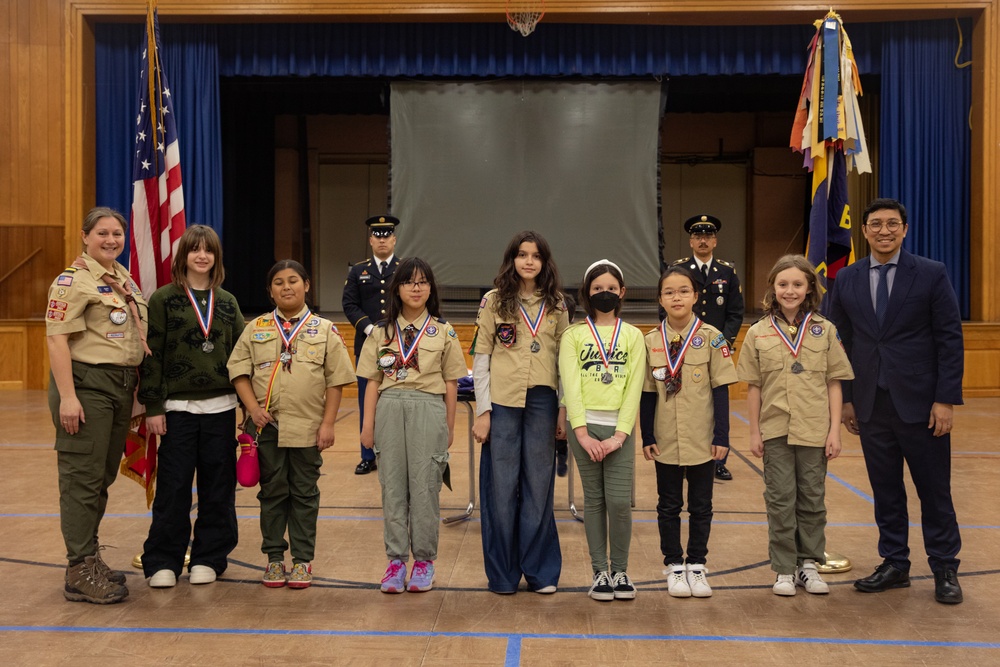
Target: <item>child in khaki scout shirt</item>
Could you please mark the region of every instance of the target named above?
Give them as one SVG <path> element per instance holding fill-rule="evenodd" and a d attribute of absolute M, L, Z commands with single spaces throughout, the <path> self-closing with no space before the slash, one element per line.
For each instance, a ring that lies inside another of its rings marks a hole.
<path fill-rule="evenodd" d="M 640 414 L 644 457 L 655 462 L 658 496 L 657 509 L 661 551 L 668 569 L 668 593 L 674 597 L 710 597 L 713 593 L 707 581 L 706 559 L 712 518 L 712 500 L 716 461 L 723 459 L 728 451 L 728 385 L 738 381 L 725 336 L 717 329 L 694 316 L 692 310 L 698 298 L 695 278 L 688 268 L 676 265 L 666 269 L 659 282 L 659 301 L 667 316 L 660 325 L 645 336 L 648 369 L 644 383 Z M 688 485 L 687 505 L 690 516 L 686 563 L 681 542 L 680 519 L 685 477 Z"/>
<path fill-rule="evenodd" d="M 354 382 L 354 371 L 344 343 L 333 323 L 312 313 L 304 301 L 310 285 L 304 266 L 292 260 L 281 260 L 269 271 L 267 281 L 275 310 L 259 317 L 245 328 L 228 362 L 229 375 L 241 400 L 259 433 L 260 488 L 262 551 L 269 558 L 262 582 L 268 587 L 308 588 L 312 581 L 311 562 L 314 556 L 319 499 L 318 481 L 322 462 L 321 452 L 334 444 L 335 424 L 344 385 Z M 290 545 L 293 561 L 291 573 L 286 576 L 284 554 Z"/>
<path fill-rule="evenodd" d="M 458 378 L 468 375 L 464 355 L 454 329 L 440 318 L 438 292 L 430 266 L 418 257 L 400 261 L 392 277 L 386 319 L 378 324 L 364 343 L 357 374 L 368 379 L 361 444 L 375 450 L 382 493 L 385 550 L 389 563 L 380 585 L 383 593 L 401 593 L 405 590 L 406 564 L 412 550 L 414 560 L 408 590 L 418 592 L 432 590 L 438 543 L 439 515 L 439 494 L 454 432 Z"/>
<path fill-rule="evenodd" d="M 824 498 L 827 461 L 837 457 L 841 450 L 841 380 L 853 379 L 853 372 L 834 325 L 815 312 L 821 301 L 814 267 L 802 255 L 787 255 L 778 260 L 770 272 L 763 304 L 768 314 L 749 328 L 738 362 L 738 378 L 748 383 L 748 404 L 751 450 L 755 456 L 764 458 L 765 498 L 768 513 L 770 561 L 777 575 L 773 590 L 776 595 L 793 596 L 797 585 L 814 594 L 825 594 L 830 590 L 817 571 L 816 563 L 824 561 L 826 513 Z"/>
<path fill-rule="evenodd" d="M 480 304 L 473 352 L 477 416 L 473 431 L 476 441 L 481 443 L 480 488 L 484 563 L 490 591 L 502 594 L 515 593 L 523 575 L 530 590 L 544 594 L 556 592 L 562 561 L 554 514 L 554 439 L 558 431 L 565 433 L 564 423 L 557 425 L 558 406 L 557 351 L 560 338 L 569 323 L 559 285 L 559 276 L 547 242 L 536 232 L 527 231 L 516 234 L 507 247 L 494 289 L 487 293 Z"/>
<path fill-rule="evenodd" d="M 122 601 L 128 594 L 124 573 L 111 570 L 101 558 L 98 532 L 106 508 L 109 487 L 117 477 L 131 419 L 134 392 L 138 378 L 137 368 L 146 349 L 147 305 L 137 285 L 116 258 L 124 247 L 126 220 L 114 209 L 99 207 L 88 212 L 82 226 L 83 253 L 50 285 L 46 317 L 47 344 L 51 368 L 48 399 L 56 434 L 61 526 L 68 560 L 63 594 L 67 600 L 106 604 Z"/>

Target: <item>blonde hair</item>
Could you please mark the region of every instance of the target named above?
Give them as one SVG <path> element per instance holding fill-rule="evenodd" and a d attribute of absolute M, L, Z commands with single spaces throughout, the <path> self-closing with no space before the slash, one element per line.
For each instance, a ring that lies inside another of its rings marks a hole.
<path fill-rule="evenodd" d="M 809 291 L 800 307 L 800 311 L 805 312 L 817 311 L 820 307 L 822 300 L 815 268 L 806 257 L 800 254 L 790 254 L 782 257 L 775 263 L 768 276 L 766 290 L 762 302 L 765 311 L 772 314 L 780 312 L 780 306 L 777 301 L 774 287 L 774 283 L 778 274 L 788 269 L 793 268 L 799 269 L 806 277 Z"/>

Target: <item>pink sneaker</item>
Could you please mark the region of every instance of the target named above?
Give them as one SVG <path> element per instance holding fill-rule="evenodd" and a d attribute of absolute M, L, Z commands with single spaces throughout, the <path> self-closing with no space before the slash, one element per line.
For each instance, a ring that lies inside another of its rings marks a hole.
<path fill-rule="evenodd" d="M 423 592 L 431 590 L 433 586 L 434 570 L 433 561 L 415 561 L 412 568 L 408 590 L 412 592 Z"/>
<path fill-rule="evenodd" d="M 401 560 L 395 559 L 389 563 L 381 582 L 381 591 L 384 593 L 403 593 L 405 589 L 406 565 Z"/>

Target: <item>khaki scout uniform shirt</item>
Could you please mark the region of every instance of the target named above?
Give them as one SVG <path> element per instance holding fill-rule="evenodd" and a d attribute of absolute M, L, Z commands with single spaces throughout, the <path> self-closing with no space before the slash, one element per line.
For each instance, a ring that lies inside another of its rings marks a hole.
<path fill-rule="evenodd" d="M 311 313 L 292 344 L 292 359 L 289 371 L 283 368 L 279 359 L 283 341 L 273 312 L 262 315 L 247 325 L 236 344 L 227 364 L 230 380 L 249 375 L 255 396 L 261 406 L 267 401 L 268 387 L 273 376 L 269 411 L 276 421 L 278 428 L 278 446 L 301 448 L 315 446 L 317 433 L 324 414 L 327 389 L 349 384 L 355 381 L 353 366 L 340 333 L 330 321 Z M 305 306 L 293 319 L 300 319 L 308 314 Z"/>
<path fill-rule="evenodd" d="M 376 326 L 364 344 L 358 366 L 357 375 L 378 383 L 378 392 L 392 388 L 421 391 L 433 394 L 445 394 L 447 381 L 455 380 L 468 374 L 465 357 L 456 333 L 450 324 L 432 318 L 417 345 L 417 349 L 407 368 L 406 378 L 400 381 L 398 371 L 403 365 L 399 339 L 405 327 L 412 324 L 418 333 L 428 316 L 426 309 L 412 322 L 405 320 L 401 314 L 397 319 L 398 329 L 390 343 L 385 326 Z M 391 359 L 393 364 L 382 367 L 378 362 L 381 358 L 385 364 Z"/>
<path fill-rule="evenodd" d="M 642 391 L 657 391 L 657 400 L 655 414 L 654 437 L 660 454 L 654 458 L 660 463 L 684 466 L 700 465 L 712 459 L 711 450 L 714 432 L 713 388 L 737 382 L 736 369 L 730 354 L 727 341 L 721 331 L 703 321 L 692 337 L 682 362 L 680 391 L 670 396 L 665 392 L 666 380 L 655 380 L 652 373 L 656 369 L 665 369 L 669 377 L 669 368 L 660 327 L 646 334 L 647 368 Z M 684 341 L 695 321 L 693 317 L 684 330 L 676 331 L 666 323 L 667 345 L 678 335 Z"/>
<path fill-rule="evenodd" d="M 834 324 L 830 321 L 814 313 L 805 331 L 798 359 L 804 370 L 797 375 L 790 370 L 796 359 L 766 316 L 750 327 L 739 355 L 737 371 L 740 380 L 761 388 L 760 432 L 764 441 L 787 435 L 788 444 L 823 447 L 830 429 L 829 404 L 827 384 L 833 380 L 850 380 L 855 376 Z M 775 320 L 794 344 L 794 338 L 787 323 L 778 316 Z"/>
<path fill-rule="evenodd" d="M 46 335 L 69 334 L 69 347 L 72 360 L 89 364 L 110 364 L 122 366 L 139 366 L 144 356 L 139 326 L 144 334 L 148 325 L 148 307 L 138 287 L 123 266 L 116 262 L 111 273 L 85 252 L 82 257 L 88 269 L 66 268 L 50 286 L 46 318 Z M 136 323 L 130 307 L 101 277 L 108 272 L 128 292 L 135 298 L 141 321 Z"/>
<path fill-rule="evenodd" d="M 569 326 L 568 313 L 562 304 L 555 310 L 548 310 L 539 325 L 537 337 L 533 337 L 520 312 L 512 319 L 501 318 L 498 313 L 499 301 L 497 289 L 486 294 L 481 303 L 477 318 L 476 354 L 490 355 L 490 387 L 491 401 L 503 406 L 521 408 L 525 406 L 526 392 L 530 387 L 547 386 L 557 390 L 558 347 L 563 331 Z M 532 321 L 537 317 L 543 301 L 542 294 L 519 299 Z M 540 345 L 538 352 L 531 352 L 532 341 L 537 341 Z M 513 340 L 508 336 L 513 330 Z M 507 338 L 509 346 L 502 340 Z"/>

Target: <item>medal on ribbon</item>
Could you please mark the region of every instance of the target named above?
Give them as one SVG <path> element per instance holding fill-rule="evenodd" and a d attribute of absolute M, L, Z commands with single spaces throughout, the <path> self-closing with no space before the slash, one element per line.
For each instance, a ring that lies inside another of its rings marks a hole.
<path fill-rule="evenodd" d="M 533 353 L 538 353 L 541 347 L 537 337 L 541 322 L 546 310 L 546 306 L 543 299 L 538 313 L 534 321 L 532 322 L 524 305 L 519 303 L 519 308 L 523 319 L 531 334 L 533 339 L 529 349 Z"/>
<path fill-rule="evenodd" d="M 204 353 L 211 353 L 214 349 L 214 345 L 210 340 L 210 334 L 211 328 L 214 318 L 214 290 L 209 290 L 206 311 L 203 313 L 193 292 L 189 287 L 185 286 L 185 291 L 195 313 L 200 328 L 205 338 L 201 348 Z M 206 303 L 206 299 L 201 299 L 202 304 Z"/>
<path fill-rule="evenodd" d="M 600 354 L 605 370 L 601 377 L 601 382 L 607 385 L 611 384 L 614 380 L 610 367 L 610 359 L 614 357 L 615 352 L 622 325 L 622 318 L 617 318 L 615 323 L 610 346 L 606 351 L 602 340 L 592 319 L 588 316 L 586 320 L 593 337 L 597 344 L 597 348 Z"/>
<path fill-rule="evenodd" d="M 431 320 L 429 313 L 420 329 L 409 346 L 407 346 L 400 329 L 398 323 L 394 323 L 395 331 L 399 346 L 400 352 L 400 367 L 396 374 L 397 380 L 401 381 L 405 379 L 408 375 L 407 367 L 414 363 L 419 342 L 424 335 Z"/>
<path fill-rule="evenodd" d="M 283 341 L 282 351 L 279 358 L 285 370 L 291 372 L 292 351 L 293 352 L 292 344 L 302 329 L 306 324 L 311 313 L 308 310 L 305 314 L 294 327 L 290 321 L 281 322 L 278 328 L 280 334 Z M 276 322 L 279 322 L 279 314 L 276 308 L 273 314 Z"/>
<path fill-rule="evenodd" d="M 800 374 L 804 371 L 804 367 L 797 359 L 801 348 L 805 332 L 808 328 L 808 324 L 813 313 L 809 312 L 804 317 L 801 323 L 797 326 L 792 325 L 789 327 L 792 333 L 795 337 L 794 342 L 778 323 L 774 315 L 770 315 L 770 322 L 773 328 L 779 335 L 785 345 L 789 350 L 795 360 L 791 366 L 791 372 L 794 374 Z"/>
<path fill-rule="evenodd" d="M 668 395 L 676 394 L 680 389 L 682 377 L 681 373 L 684 357 L 702 323 L 698 317 L 694 315 L 694 320 L 686 337 L 681 341 L 679 335 L 674 336 L 670 346 L 667 342 L 667 319 L 662 322 L 660 328 L 665 354 L 667 360 L 669 377 L 665 377 L 665 390 Z M 672 354 L 671 347 L 677 347 L 676 353 Z"/>

